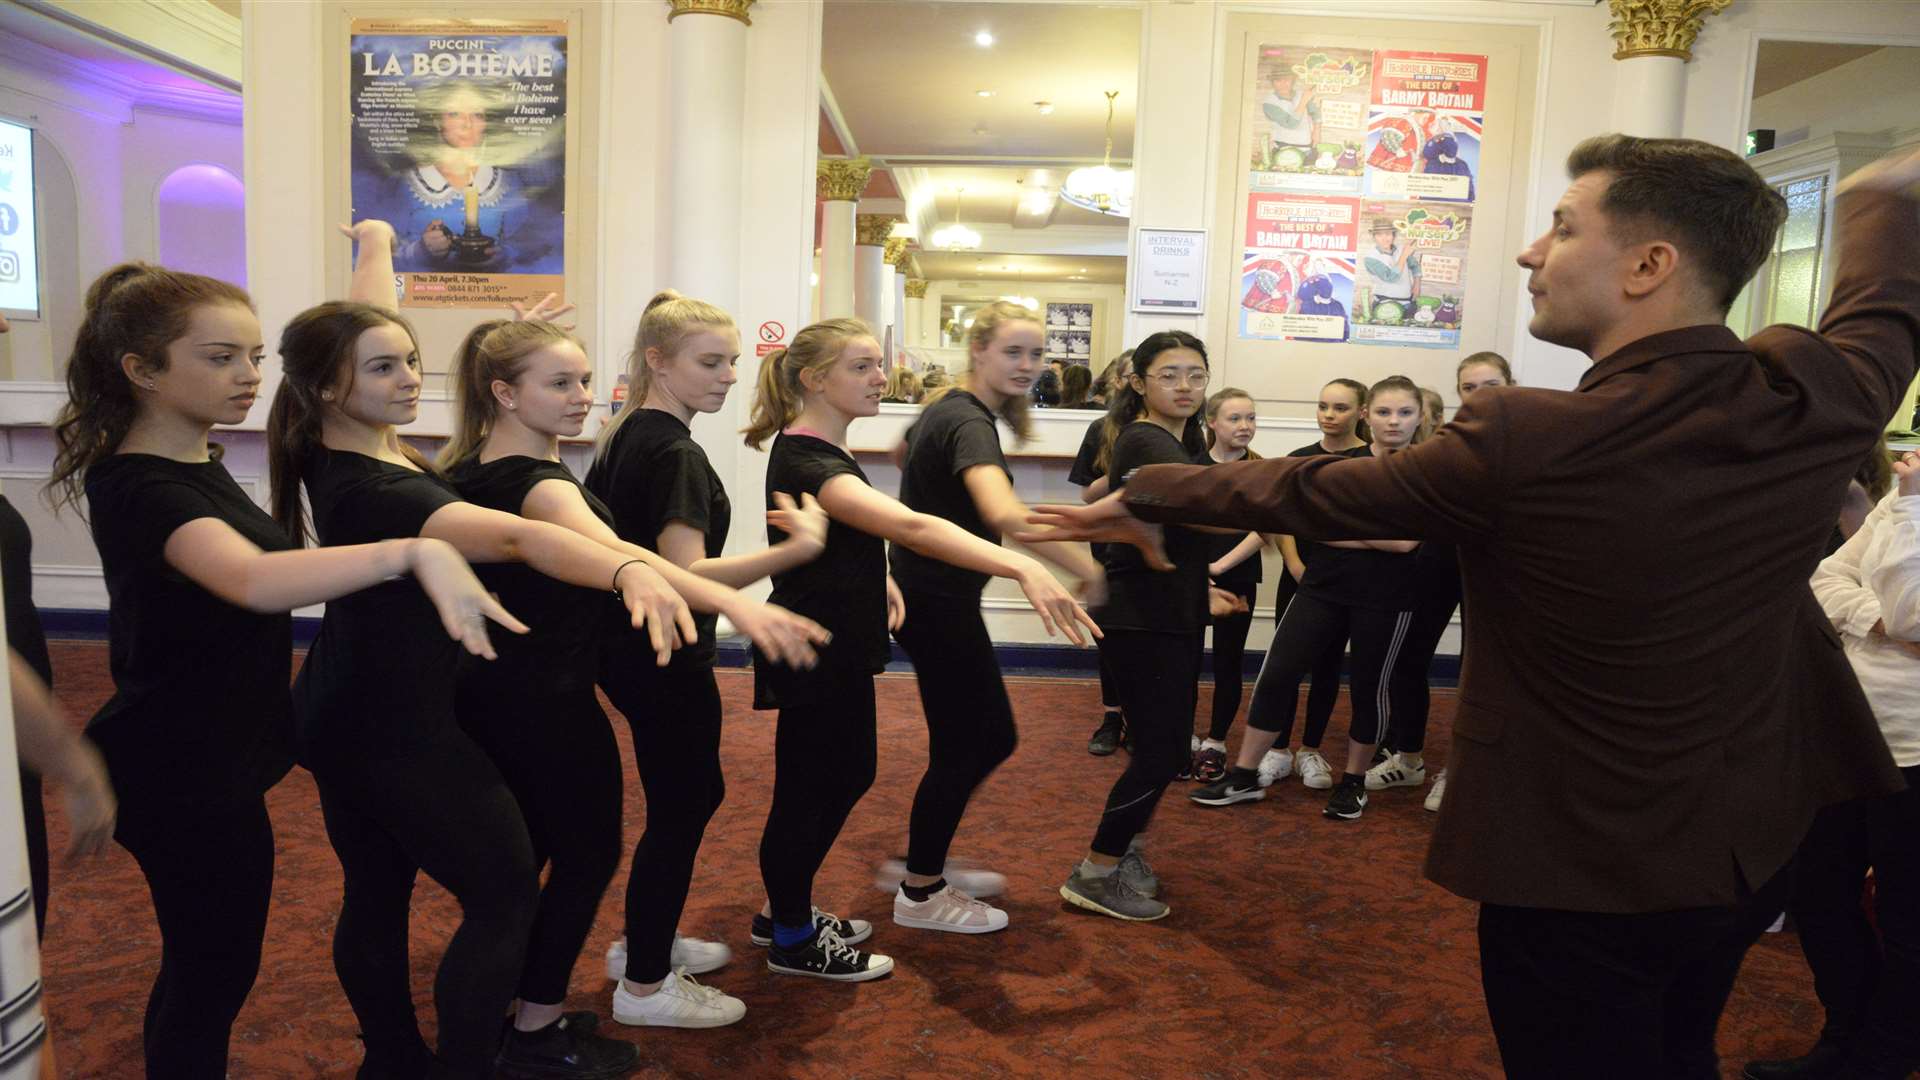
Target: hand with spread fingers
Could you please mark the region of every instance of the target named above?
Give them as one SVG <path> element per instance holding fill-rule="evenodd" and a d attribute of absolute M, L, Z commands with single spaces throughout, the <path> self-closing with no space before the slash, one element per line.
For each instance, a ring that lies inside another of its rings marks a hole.
<path fill-rule="evenodd" d="M 768 525 L 779 529 L 808 549 L 816 556 L 825 549 L 830 519 L 813 494 L 803 493 L 797 503 L 792 496 L 783 492 L 777 492 L 772 495 L 776 508 L 765 513 Z"/>
<path fill-rule="evenodd" d="M 659 573 L 636 559 L 623 565 L 616 574 L 615 589 L 630 613 L 633 627 L 647 629 L 658 667 L 665 667 L 670 662 L 672 651 L 697 638 L 697 630 L 686 602 Z"/>
<path fill-rule="evenodd" d="M 528 628 L 506 610 L 476 577 L 468 563 L 452 545 L 439 540 L 423 538 L 413 543 L 409 552 L 408 569 L 436 609 L 449 636 L 462 644 L 467 651 L 490 660 L 497 658 L 486 626 L 489 619 L 516 633 L 527 634 Z"/>
<path fill-rule="evenodd" d="M 563 330 L 571 332 L 577 327 L 576 323 L 558 324 L 558 319 L 576 310 L 577 305 L 571 302 L 561 303 L 559 294 L 550 292 L 530 307 L 524 306 L 520 301 L 511 301 L 509 305 L 514 312 L 516 321 L 541 321 L 553 323 Z"/>
<path fill-rule="evenodd" d="M 810 669 L 818 663 L 817 648 L 826 646 L 831 640 L 831 633 L 815 621 L 773 604 L 744 600 L 724 613 L 739 633 L 747 637 L 770 661 L 798 669 Z"/>
<path fill-rule="evenodd" d="M 1174 566 L 1166 555 L 1163 526 L 1142 521 L 1131 514 L 1123 500 L 1123 493 L 1113 493 L 1091 504 L 1080 506 L 1045 504 L 1033 507 L 1027 522 L 1038 527 L 1013 533 L 1014 539 L 1027 544 L 1062 541 L 1079 541 L 1129 544 L 1139 549 L 1149 565 L 1158 570 L 1169 571 Z"/>

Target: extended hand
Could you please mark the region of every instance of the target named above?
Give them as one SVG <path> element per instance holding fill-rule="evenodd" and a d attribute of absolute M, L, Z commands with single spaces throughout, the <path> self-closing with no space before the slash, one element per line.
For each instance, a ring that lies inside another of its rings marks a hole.
<path fill-rule="evenodd" d="M 830 520 L 814 495 L 803 493 L 798 504 L 789 494 L 777 492 L 772 496 L 777 509 L 766 512 L 767 523 L 789 535 L 790 539 L 811 552 L 811 557 L 816 557 L 825 549 Z"/>
<path fill-rule="evenodd" d="M 1103 636 L 1100 629 L 1076 599 L 1052 575 L 1036 564 L 1031 571 L 1019 579 L 1019 583 L 1050 636 L 1062 631 L 1075 646 L 1088 644 L 1081 628 L 1095 638 Z"/>
<path fill-rule="evenodd" d="M 63 781 L 62 795 L 69 823 L 70 835 L 67 852 L 69 859 L 97 854 L 105 850 L 114 832 L 117 804 L 104 762 L 89 739 L 80 736 L 74 749 L 74 765 Z"/>
<path fill-rule="evenodd" d="M 364 219 L 349 225 L 343 224 L 337 227 L 341 233 L 359 244 L 386 243 L 391 250 L 396 240 L 395 231 L 389 223 L 378 219 Z"/>
<path fill-rule="evenodd" d="M 647 628 L 658 666 L 666 666 L 670 661 L 672 652 L 686 642 L 697 639 L 697 630 L 684 599 L 655 571 L 639 561 L 628 562 L 619 572 L 615 584 L 621 598 L 631 614 L 631 622 L 634 628 Z"/>
<path fill-rule="evenodd" d="M 1216 586 L 1209 586 L 1209 614 L 1214 619 L 1223 618 L 1234 614 L 1247 612 L 1249 608 L 1245 600 L 1237 594 Z"/>
<path fill-rule="evenodd" d="M 1174 568 L 1165 551 L 1162 526 L 1142 521 L 1131 514 L 1122 498 L 1123 493 L 1113 493 L 1087 506 L 1041 505 L 1033 507 L 1027 522 L 1040 527 L 1013 532 L 1014 539 L 1027 544 L 1066 541 L 1080 541 L 1129 544 L 1139 549 L 1149 565 L 1158 570 L 1168 571 Z"/>
<path fill-rule="evenodd" d="M 448 634 L 471 653 L 490 660 L 497 658 L 488 635 L 487 623 L 490 619 L 516 633 L 527 634 L 528 628 L 504 609 L 478 579 L 457 549 L 440 540 L 420 539 L 412 548 L 409 568 L 415 579 L 436 609 Z"/>
<path fill-rule="evenodd" d="M 510 301 L 510 306 L 514 313 L 516 321 L 542 321 L 556 324 L 561 329 L 572 333 L 577 324 L 557 324 L 559 318 L 576 310 L 576 306 L 573 302 L 560 303 L 559 294 L 551 292 L 530 307 L 524 307 L 519 301 Z"/>
<path fill-rule="evenodd" d="M 796 668 L 811 668 L 818 662 L 816 647 L 830 643 L 831 634 L 817 622 L 772 604 L 749 602 L 727 616 L 738 631 L 748 637 L 770 661 Z"/>

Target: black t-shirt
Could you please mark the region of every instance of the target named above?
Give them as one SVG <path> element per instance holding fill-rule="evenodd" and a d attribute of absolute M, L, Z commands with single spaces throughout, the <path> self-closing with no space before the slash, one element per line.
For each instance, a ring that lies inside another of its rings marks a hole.
<path fill-rule="evenodd" d="M 812 672 L 774 664 L 755 651 L 755 708 L 764 709 L 811 703 L 835 681 L 824 676 L 851 672 L 878 673 L 891 656 L 886 620 L 886 553 L 884 540 L 835 520 L 830 522 L 825 550 L 814 560 L 773 576 L 771 602 L 821 623 L 832 635 L 831 643 L 819 650 L 819 664 Z M 813 436 L 781 433 L 772 444 L 766 479 L 767 507 L 774 509 L 772 494 L 783 491 L 797 500 L 803 493 L 817 496 L 829 480 L 845 474 L 869 482 L 853 458 L 836 446 Z M 768 525 L 769 541 L 776 544 L 786 538 L 784 531 Z"/>
<path fill-rule="evenodd" d="M 1371 452 L 1370 446 L 1366 444 L 1347 450 L 1335 452 L 1326 449 L 1317 441 L 1297 448 L 1288 453 L 1288 457 L 1334 456 L 1351 457 L 1369 456 Z M 1316 550 L 1323 546 L 1310 541 L 1296 538 L 1296 550 L 1303 565 L 1309 565 Z"/>
<path fill-rule="evenodd" d="M 509 612 L 528 626 L 531 633 L 522 636 L 490 625 L 489 631 L 498 659 L 465 657 L 461 673 L 462 689 L 471 693 L 517 697 L 557 694 L 592 685 L 597 671 L 599 635 L 609 606 L 620 607 L 606 590 L 582 587 L 556 580 L 518 561 L 474 566 L 477 576 Z M 454 468 L 448 477 L 461 496 L 475 505 L 518 515 L 534 486 L 554 478 L 579 487 L 579 482 L 562 463 L 523 456 L 506 456 L 484 464 L 472 457 Z M 611 526 L 613 517 L 601 501 L 583 488 L 582 493 L 590 509 Z"/>
<path fill-rule="evenodd" d="M 1404 611 L 1413 609 L 1420 572 L 1415 552 L 1403 554 L 1372 549 L 1340 548 L 1317 542 L 1308 542 L 1300 545 L 1307 572 L 1299 585 L 1300 592 L 1334 604 L 1375 610 Z M 1371 446 L 1361 446 L 1336 456 L 1356 458 L 1373 456 Z M 1288 456 L 1318 456 L 1304 447 Z M 1396 539 L 1388 536 L 1370 539 Z"/>
<path fill-rule="evenodd" d="M 1165 548 L 1176 569 L 1166 573 L 1149 568 L 1140 552 L 1130 544 L 1109 544 L 1102 555 L 1108 582 L 1108 598 L 1094 618 L 1103 627 L 1190 634 L 1204 629 L 1210 622 L 1207 587 L 1208 535 L 1176 526 L 1165 527 Z M 1114 440 L 1109 478 L 1112 491 L 1122 490 L 1125 476 L 1138 467 L 1153 464 L 1194 464 L 1182 442 L 1156 423 L 1137 421 L 1124 426 Z"/>
<path fill-rule="evenodd" d="M 3 597 L 7 643 L 46 684 L 52 685 L 50 658 L 44 634 L 32 597 L 32 535 L 25 520 L 4 496 L 0 494 L 0 593 Z"/>
<path fill-rule="evenodd" d="M 983 521 L 962 477 L 967 470 L 980 465 L 993 465 L 1010 474 L 991 411 L 976 396 L 955 389 L 922 413 L 906 434 L 907 452 L 901 482 L 901 501 L 913 510 L 945 519 L 988 542 L 999 544 L 1000 534 Z M 990 576 L 921 555 L 897 544 L 891 547 L 891 570 L 899 587 L 950 597 L 978 599 Z"/>
<path fill-rule="evenodd" d="M 1096 465 L 1106 419 L 1103 415 L 1090 423 L 1069 472 L 1068 478 L 1071 483 L 1083 488 L 1091 484 L 1104 474 Z"/>
<path fill-rule="evenodd" d="M 165 562 L 164 547 L 176 529 L 199 518 L 217 518 L 264 551 L 288 550 L 292 544 L 272 518 L 249 498 L 218 461 L 182 462 L 146 454 L 119 454 L 89 467 L 85 481 L 92 535 L 100 553 L 109 596 L 109 661 L 116 694 L 91 720 L 87 729 L 108 761 L 112 781 L 122 796 L 171 803 L 210 803 L 255 797 L 273 785 L 291 766 L 288 686 L 292 648 L 290 615 L 253 613 L 219 598 Z"/>
<path fill-rule="evenodd" d="M 1261 550 L 1257 550 L 1224 573 L 1214 578 L 1212 582 L 1222 588 L 1243 595 L 1253 595 L 1263 578 L 1263 556 Z M 1207 538 L 1209 563 L 1224 557 L 1242 542 L 1247 534 L 1231 536 L 1208 533 Z M 1202 460 L 1202 464 L 1222 464 L 1213 460 L 1210 453 Z"/>
<path fill-rule="evenodd" d="M 396 758 L 420 751 L 453 733 L 456 674 L 464 649 L 449 637 L 433 605 L 414 580 L 397 578 L 328 602 L 321 629 L 293 687 L 301 760 L 315 771 L 360 760 Z M 302 478 L 320 544 L 339 546 L 418 536 L 428 519 L 442 507 L 462 500 L 452 486 L 441 477 L 356 453 L 316 448 Z"/>
<path fill-rule="evenodd" d="M 704 534 L 704 557 L 715 558 L 723 553 L 730 529 L 731 505 L 721 480 L 686 424 L 664 410 L 642 408 L 616 431 L 613 440 L 589 471 L 585 486 L 611 510 L 615 531 L 626 541 L 658 553 L 658 538 L 668 523 L 678 521 Z M 608 636 L 609 659 L 638 655 L 647 666 L 653 664 L 651 644 L 642 644 L 647 632 L 633 630 L 626 608 L 617 604 L 612 617 L 621 632 Z M 711 666 L 715 657 L 716 614 L 694 612 L 699 640 L 674 652 L 673 663 Z"/>

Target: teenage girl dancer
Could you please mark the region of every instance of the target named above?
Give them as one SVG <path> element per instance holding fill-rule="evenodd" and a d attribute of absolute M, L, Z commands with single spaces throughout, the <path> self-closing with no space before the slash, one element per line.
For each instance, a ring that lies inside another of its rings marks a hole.
<path fill-rule="evenodd" d="M 726 794 L 720 759 L 722 708 L 715 676 L 715 619 L 701 616 L 698 639 L 679 650 L 666 669 L 630 663 L 624 628 L 609 636 L 599 683 L 628 721 L 647 806 L 646 830 L 636 846 L 625 896 L 625 936 L 609 952 L 609 973 L 617 982 L 612 1012 L 622 1024 L 705 1028 L 735 1022 L 745 1014 L 745 1004 L 689 977 L 722 967 L 732 956 L 726 945 L 676 935 L 705 828 Z M 782 492 L 770 517 L 788 534 L 788 540 L 755 552 L 724 556 L 733 511 L 724 485 L 689 428 L 696 415 L 721 410 L 736 379 L 740 337 L 731 316 L 714 305 L 669 291 L 654 296 L 639 321 L 629 364 L 628 382 L 636 403 L 603 429 L 586 487 L 606 503 L 620 538 L 658 552 L 679 567 L 737 589 L 810 561 L 824 550 L 828 521 L 815 500 L 805 495 L 798 506 Z"/>
<path fill-rule="evenodd" d="M 1244 696 L 1244 646 L 1252 624 L 1252 609 L 1262 574 L 1260 551 L 1265 541 L 1258 532 L 1242 536 L 1222 535 L 1209 537 L 1209 583 L 1232 594 L 1237 601 L 1232 612 L 1213 618 L 1213 700 L 1208 735 L 1195 751 L 1190 771 L 1193 780 L 1210 784 L 1223 778 L 1226 771 L 1226 738 Z M 1204 413 L 1209 460 L 1216 463 L 1259 458 L 1249 447 L 1257 429 L 1256 404 L 1247 391 L 1230 387 L 1209 396 Z"/>
<path fill-rule="evenodd" d="M 929 763 L 912 804 L 906 874 L 894 898 L 893 920 L 901 926 L 959 933 L 986 933 L 1006 927 L 1009 916 L 946 880 L 947 853 L 972 793 L 1016 747 L 1014 716 L 979 603 L 989 574 L 955 566 L 904 546 L 893 547 L 890 567 L 911 616 L 893 633 L 913 663 L 929 734 Z M 1028 308 L 1002 300 L 978 312 L 968 333 L 970 368 L 957 385 L 934 394 L 908 433 L 900 499 L 909 509 L 944 519 L 991 544 L 999 544 L 1002 533 L 1024 527 L 1028 510 L 1015 493 L 995 422 L 1004 419 L 1020 440 L 1029 434 L 1028 391 L 1044 363 L 1045 329 Z M 1081 545 L 1044 544 L 1032 549 L 1098 592 L 1104 587 L 1104 572 Z"/>
<path fill-rule="evenodd" d="M 455 658 L 425 633 L 427 613 L 414 594 L 383 584 L 331 603 L 294 688 L 299 753 L 316 780 L 328 834 L 345 873 L 345 895 L 334 939 L 334 964 L 368 1046 L 361 1077 L 487 1076 L 494 1067 L 502 1015 L 515 995 L 539 898 L 537 863 L 518 802 L 489 757 L 455 722 Z M 308 538 L 302 486 L 322 545 L 422 536 L 446 540 L 475 562 L 521 561 L 567 583 L 619 593 L 636 626 L 645 623 L 659 664 L 694 630 L 685 603 L 645 561 L 564 528 L 467 503 L 394 430 L 415 418 L 422 381 L 416 339 L 397 313 L 366 303 L 332 303 L 307 310 L 290 322 L 279 342 L 284 374 L 269 417 L 268 441 L 275 516 L 297 547 Z M 407 935 L 412 888 L 422 869 L 454 894 L 464 913 L 436 975 L 439 1055 L 430 1054 L 420 1034 L 411 998 Z M 526 1043 L 563 1075 L 603 1076 L 632 1051 L 562 1019 Z"/>
<path fill-rule="evenodd" d="M 1082 489 L 1082 500 L 1090 502 L 1105 492 L 1105 472 L 1107 463 L 1103 456 L 1110 445 L 1108 416 L 1103 415 L 1090 423 L 1068 475 L 1069 481 Z M 1125 726 L 1106 652 L 1102 649 L 1099 653 L 1101 695 L 1104 711 L 1101 723 L 1089 739 L 1088 752 L 1096 756 L 1107 756 L 1115 753 L 1125 739 Z M 1130 374 L 1133 350 L 1129 349 L 1118 355 L 1102 372 L 1100 408 L 1106 408 L 1112 397 L 1125 383 Z M 1093 557 L 1097 562 L 1103 558 L 1104 545 L 1094 544 L 1089 546 Z"/>
<path fill-rule="evenodd" d="M 1108 595 L 1099 612 L 1120 703 L 1128 721 L 1134 751 L 1127 769 L 1114 784 L 1088 853 L 1061 887 L 1061 896 L 1073 905 L 1124 920 L 1139 921 L 1164 918 L 1169 908 L 1156 897 L 1160 885 L 1141 853 L 1143 834 L 1166 787 L 1188 763 L 1203 633 L 1209 619 L 1207 535 L 1172 526 L 1166 530 L 1166 554 L 1174 565 L 1169 572 L 1150 567 L 1137 550 L 1125 545 L 1108 546 L 1103 556 L 1108 576 Z M 1119 488 L 1133 469 L 1150 463 L 1194 463 L 1205 451 L 1200 413 L 1210 372 L 1204 347 L 1198 339 L 1178 330 L 1151 334 L 1134 350 L 1134 370 L 1109 407 L 1116 434 L 1108 451 L 1108 489 Z"/>
<path fill-rule="evenodd" d="M 1412 671 L 1427 672 L 1441 640 L 1463 598 L 1456 546 L 1447 542 L 1426 541 L 1416 553 L 1417 585 L 1414 614 L 1405 645 L 1406 661 Z M 1394 753 L 1368 770 L 1366 784 L 1369 790 L 1418 785 L 1425 781 L 1424 742 L 1430 709 L 1430 691 L 1423 682 L 1420 686 L 1409 685 L 1409 695 L 1396 705 L 1388 741 Z M 1512 384 L 1508 362 L 1497 353 L 1483 352 L 1470 355 L 1456 367 L 1457 390 L 1463 402 L 1482 389 Z M 1436 776 L 1423 805 L 1429 812 L 1437 812 L 1443 802 L 1446 779 L 1443 769 Z"/>
<path fill-rule="evenodd" d="M 1352 714 L 1345 774 L 1334 787 L 1324 814 L 1340 820 L 1358 819 L 1366 806 L 1364 772 L 1396 699 L 1403 701 L 1409 677 L 1425 678 L 1424 669 L 1410 676 L 1411 665 L 1404 660 L 1404 642 L 1412 616 L 1416 541 L 1355 540 L 1319 542 L 1298 591 L 1286 610 L 1259 677 L 1238 766 L 1224 779 L 1191 795 L 1201 805 L 1225 806 L 1264 798 L 1255 767 L 1260 755 L 1293 721 L 1300 681 L 1334 641 L 1351 638 L 1353 655 L 1350 697 Z M 1368 452 L 1383 457 L 1409 446 L 1420 425 L 1423 411 L 1418 387 L 1402 376 L 1392 376 L 1374 385 L 1368 396 L 1366 416 L 1374 439 Z"/>
<path fill-rule="evenodd" d="M 537 862 L 550 861 L 520 980 L 516 1021 L 502 1051 L 503 1066 L 538 1070 L 569 1044 L 552 1025 L 561 1018 L 568 980 L 620 856 L 622 783 L 616 742 L 592 688 L 601 663 L 604 613 L 621 615 L 606 651 L 612 668 L 656 672 L 644 644 L 602 590 L 569 585 L 516 562 L 482 567 L 482 580 L 537 628 L 485 668 L 470 665 L 460 681 L 457 709 L 462 728 L 487 752 L 513 792 L 528 826 Z M 630 547 L 614 533 L 612 513 L 559 461 L 559 439 L 579 435 L 592 404 L 591 365 L 576 338 L 549 321 L 491 321 L 475 327 L 459 350 L 449 382 L 455 389 L 456 425 L 441 462 L 461 496 L 479 506 L 561 526 L 615 550 Z M 772 609 L 633 547 L 629 556 L 651 560 L 692 605 L 724 611 L 779 659 L 810 663 L 814 654 L 804 635 L 822 633 L 809 621 Z M 679 996 L 703 1004 L 720 995 L 692 983 Z M 672 701 L 655 700 L 649 707 L 681 721 Z M 669 807 L 650 800 L 649 817 L 669 817 Z"/>
<path fill-rule="evenodd" d="M 1312 667 L 1306 706 L 1306 720 L 1301 749 L 1297 755 L 1290 749 L 1291 725 L 1282 732 L 1276 746 L 1259 758 L 1258 775 L 1263 787 L 1297 773 L 1306 788 L 1325 791 L 1333 786 L 1332 770 L 1319 750 L 1338 699 L 1346 644 L 1345 639 L 1332 643 Z M 1316 418 L 1322 437 L 1289 453 L 1289 457 L 1306 457 L 1330 454 L 1352 456 L 1367 452 L 1367 427 L 1363 414 L 1367 388 L 1357 381 L 1343 378 L 1331 381 L 1321 389 L 1316 406 Z M 1282 533 L 1278 539 L 1285 571 L 1276 586 L 1276 629 L 1306 572 L 1307 561 L 1315 545 Z M 1265 708 L 1257 681 L 1251 711 Z"/>
<path fill-rule="evenodd" d="M 292 765 L 288 746 L 291 610 L 347 595 L 402 574 L 416 579 L 387 587 L 423 597 L 423 633 L 492 656 L 483 617 L 523 629 L 492 600 L 451 546 L 421 539 L 294 552 L 283 530 L 234 482 L 207 436 L 214 425 L 244 421 L 261 384 L 262 333 L 246 292 L 223 281 L 142 264 L 122 264 L 94 281 L 67 369 L 68 400 L 54 426 L 59 448 L 48 487 L 53 507 L 76 506 L 83 490 L 108 589 L 110 664 L 116 693 L 88 724 L 121 802 L 115 839 L 135 857 L 148 883 L 161 934 L 162 957 L 144 1015 L 144 1064 L 149 1077 L 217 1077 L 226 1074 L 230 1029 L 257 976 L 272 884 L 275 843 L 263 795 Z M 387 244 L 386 234 L 365 226 L 361 234 Z"/>
<path fill-rule="evenodd" d="M 775 491 L 815 496 L 831 519 L 825 551 L 818 559 L 774 576 L 773 601 L 816 619 L 834 634 L 816 669 L 803 671 L 755 663 L 755 707 L 777 710 L 775 789 L 759 854 L 772 917 L 754 920 L 753 939 L 770 944 L 768 967 L 775 972 L 846 981 L 873 979 L 891 971 L 892 959 L 852 948 L 872 927 L 835 918 L 811 906 L 812 880 L 849 814 L 874 779 L 876 726 L 873 678 L 889 658 L 888 633 L 913 616 L 885 570 L 887 541 L 965 569 L 1017 580 L 1050 634 L 1060 629 L 1077 645 L 1092 622 L 1071 595 L 1033 558 L 1001 548 L 941 518 L 916 512 L 872 489 L 845 444 L 851 420 L 877 414 L 886 379 L 884 358 L 869 326 L 855 319 L 838 319 L 812 324 L 762 362 L 747 444 L 756 449 L 773 438 L 766 482 L 770 509 Z M 784 539 L 785 531 L 769 526 L 770 540 Z"/>

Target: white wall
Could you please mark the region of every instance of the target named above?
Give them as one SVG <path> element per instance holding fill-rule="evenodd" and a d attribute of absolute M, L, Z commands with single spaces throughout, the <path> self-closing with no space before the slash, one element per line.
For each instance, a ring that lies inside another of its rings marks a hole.
<path fill-rule="evenodd" d="M 1806 128 L 1805 138 L 1813 139 L 1839 131 L 1864 133 L 1912 127 L 1920 113 L 1920 50 L 1895 47 L 1881 50 L 1753 100 L 1749 129 L 1773 129 L 1780 136 Z"/>

